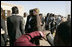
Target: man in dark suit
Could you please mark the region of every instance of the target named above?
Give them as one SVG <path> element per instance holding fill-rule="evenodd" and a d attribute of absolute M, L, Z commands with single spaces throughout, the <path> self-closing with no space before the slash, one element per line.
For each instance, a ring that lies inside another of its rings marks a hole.
<path fill-rule="evenodd" d="M 39 30 L 40 24 L 38 24 L 42 21 L 41 20 L 39 16 L 40 15 L 34 14 L 37 13 L 33 11 L 35 11 L 33 8 L 31 11 L 30 9 L 30 14 L 27 18 L 27 20 L 25 28 L 26 33 L 29 33 L 35 31 L 41 30 L 40 28 Z"/>
<path fill-rule="evenodd" d="M 7 20 L 8 32 L 8 33 L 10 40 L 10 45 L 13 46 L 15 40 L 20 37 L 20 36 L 24 34 L 24 32 L 22 27 L 23 23 L 22 25 L 23 21 L 22 23 L 23 18 L 21 16 L 17 15 L 18 13 L 18 9 L 15 5 L 13 8 L 12 6 L 12 16 L 8 17 Z"/>
<path fill-rule="evenodd" d="M 50 19 L 49 21 L 50 17 L 50 13 L 47 13 L 47 16 L 45 18 L 45 29 L 48 30 L 49 30 L 49 25 Z"/>
<path fill-rule="evenodd" d="M 33 12 L 32 8 L 29 13 L 30 15 L 27 16 L 27 21 L 25 27 L 25 33 L 29 33 L 33 31 L 31 31 L 31 27 L 30 23 L 32 22 L 30 22 L 32 18 Z"/>
<path fill-rule="evenodd" d="M 56 22 L 55 21 L 55 15 L 53 13 L 50 18 L 51 22 L 50 20 L 50 29 L 52 35 L 54 32 Z"/>

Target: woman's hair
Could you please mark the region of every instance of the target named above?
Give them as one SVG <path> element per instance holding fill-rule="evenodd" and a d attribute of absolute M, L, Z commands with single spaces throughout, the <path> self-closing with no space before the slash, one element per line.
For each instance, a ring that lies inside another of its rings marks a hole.
<path fill-rule="evenodd" d="M 19 12 L 17 7 L 15 6 L 13 7 L 12 8 L 12 14 L 18 14 Z"/>
<path fill-rule="evenodd" d="M 36 8 L 33 10 L 37 13 L 39 13 L 39 9 L 37 8 Z"/>

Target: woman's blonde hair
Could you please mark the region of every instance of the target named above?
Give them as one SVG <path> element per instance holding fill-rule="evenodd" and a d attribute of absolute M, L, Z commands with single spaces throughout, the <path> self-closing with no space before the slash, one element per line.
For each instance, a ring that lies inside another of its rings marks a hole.
<path fill-rule="evenodd" d="M 33 10 L 37 13 L 39 13 L 39 9 L 37 8 L 36 8 Z"/>

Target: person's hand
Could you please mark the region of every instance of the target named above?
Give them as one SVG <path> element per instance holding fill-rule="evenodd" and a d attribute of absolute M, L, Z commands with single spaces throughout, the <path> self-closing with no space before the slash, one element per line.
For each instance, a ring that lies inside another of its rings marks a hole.
<path fill-rule="evenodd" d="M 2 28 L 1 30 L 1 34 L 5 34 L 5 32 Z"/>
<path fill-rule="evenodd" d="M 44 39 L 48 40 L 47 39 L 46 36 L 49 32 L 50 34 L 50 31 L 43 31 L 44 35 Z"/>
<path fill-rule="evenodd" d="M 43 37 L 44 37 L 44 33 L 41 31 L 39 31 L 40 35 Z"/>
<path fill-rule="evenodd" d="M 43 25 L 41 21 L 40 23 L 41 27 Z"/>
<path fill-rule="evenodd" d="M 51 32 L 49 31 L 39 31 L 39 32 L 41 35 L 43 39 L 47 40 L 46 37 L 47 34 Z"/>

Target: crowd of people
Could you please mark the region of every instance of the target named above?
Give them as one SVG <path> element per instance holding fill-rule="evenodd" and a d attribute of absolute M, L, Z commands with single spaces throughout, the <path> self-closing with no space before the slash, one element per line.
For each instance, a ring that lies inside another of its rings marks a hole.
<path fill-rule="evenodd" d="M 69 14 L 67 19 L 60 15 L 56 15 L 52 13 L 47 13 L 46 18 L 45 16 L 44 18 L 42 13 L 39 13 L 39 9 L 37 8 L 31 9 L 29 12 L 29 16 L 26 12 L 22 15 L 24 15 L 22 18 L 19 14 L 18 16 L 19 11 L 17 7 L 15 6 L 13 7 L 12 8 L 12 12 L 11 16 L 7 17 L 7 25 L 8 35 L 7 35 L 5 31 L 6 31 L 5 22 L 2 15 L 3 15 L 3 10 L 1 7 L 1 46 L 6 46 L 7 38 L 8 37 L 9 37 L 10 41 L 10 46 L 40 46 L 40 42 L 39 41 L 40 39 L 45 37 L 46 36 L 47 41 L 48 41 L 53 44 L 51 45 L 53 46 L 71 46 L 71 17 Z M 55 37 L 54 37 L 51 38 L 51 39 L 48 38 L 52 36 L 49 36 L 50 34 L 53 35 L 53 34 L 56 29 Z M 46 30 L 48 31 L 49 29 L 50 33 L 45 34 L 43 34 L 47 31 Z M 52 40 L 52 38 L 53 38 L 53 42 Z"/>

